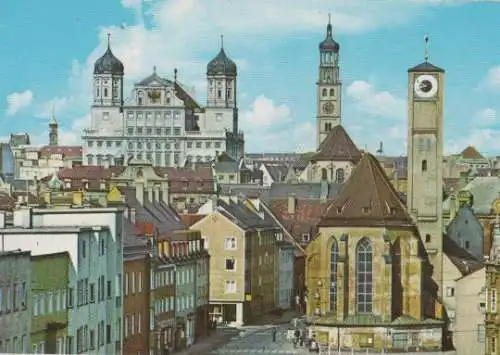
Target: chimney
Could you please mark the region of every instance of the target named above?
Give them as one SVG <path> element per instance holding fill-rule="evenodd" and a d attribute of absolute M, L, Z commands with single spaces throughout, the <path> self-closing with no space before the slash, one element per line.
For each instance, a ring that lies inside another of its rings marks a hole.
<path fill-rule="evenodd" d="M 296 195 L 294 194 L 292 194 L 288 196 L 288 213 L 291 214 L 295 214 L 296 210 Z"/>
<path fill-rule="evenodd" d="M 166 182 L 162 182 L 162 201 L 167 205 L 169 205 L 169 183 L 167 180 Z M 165 178 L 168 178 L 166 174 L 165 173 Z"/>
<path fill-rule="evenodd" d="M 211 206 L 212 212 L 216 211 L 217 207 L 218 199 L 216 195 L 213 195 L 211 198 Z"/>
<path fill-rule="evenodd" d="M 320 185 L 320 199 L 322 202 L 326 202 L 328 197 L 328 193 L 329 187 L 328 182 L 325 180 L 321 180 Z"/>
<path fill-rule="evenodd" d="M 148 187 L 148 201 L 153 202 L 154 202 L 153 190 L 153 186 L 150 184 Z"/>
<path fill-rule="evenodd" d="M 160 187 L 159 185 L 155 185 L 154 188 L 154 202 L 159 203 L 160 201 Z"/>
<path fill-rule="evenodd" d="M 143 204 L 144 206 L 144 183 L 142 182 L 137 182 L 136 180 L 135 185 L 136 194 L 136 198 L 142 206 Z"/>
<path fill-rule="evenodd" d="M 135 208 L 131 208 L 130 211 L 130 220 L 134 225 L 136 221 L 136 210 Z"/>

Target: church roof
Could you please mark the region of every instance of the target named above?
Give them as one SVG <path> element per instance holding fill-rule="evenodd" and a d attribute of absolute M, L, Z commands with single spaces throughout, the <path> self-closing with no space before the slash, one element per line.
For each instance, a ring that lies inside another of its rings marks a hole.
<path fill-rule="evenodd" d="M 460 154 L 463 159 L 485 159 L 477 150 L 476 148 L 472 146 L 469 146 L 463 150 Z"/>
<path fill-rule="evenodd" d="M 320 145 L 316 154 L 314 154 L 311 160 L 316 161 L 350 161 L 357 163 L 361 158 L 361 153 L 344 128 L 340 125 L 339 125 L 332 128 L 332 129 L 324 140 Z"/>
<path fill-rule="evenodd" d="M 378 160 L 371 154 L 365 153 L 355 169 L 339 193 L 337 197 L 328 208 L 319 224 L 320 227 L 329 227 L 344 226 L 361 227 L 414 226 L 411 219 L 393 186 L 389 181 Z"/>
<path fill-rule="evenodd" d="M 424 62 L 419 64 L 409 69 L 408 68 L 408 72 L 438 72 L 443 73 L 446 71 L 445 70 L 434 65 L 426 61 Z"/>

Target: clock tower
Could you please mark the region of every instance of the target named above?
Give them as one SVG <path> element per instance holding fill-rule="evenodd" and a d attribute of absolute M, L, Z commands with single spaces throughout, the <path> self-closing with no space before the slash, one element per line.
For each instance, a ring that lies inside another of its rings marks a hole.
<path fill-rule="evenodd" d="M 329 14 L 329 21 L 327 26 L 326 37 L 319 45 L 320 58 L 319 69 L 319 77 L 317 83 L 317 148 L 326 137 L 331 129 L 336 126 L 341 124 L 341 83 L 339 75 L 339 52 L 340 46 L 333 38 L 331 20 Z"/>
<path fill-rule="evenodd" d="M 425 61 L 418 65 L 408 70 L 408 140 L 407 144 L 408 164 L 408 184 L 407 207 L 417 226 L 430 261 L 433 267 L 433 277 L 440 290 L 438 294 L 442 294 L 443 236 L 442 205 L 443 195 L 443 126 L 444 79 L 445 71 L 429 62 L 426 48 Z M 427 48 L 428 36 L 425 40 Z"/>

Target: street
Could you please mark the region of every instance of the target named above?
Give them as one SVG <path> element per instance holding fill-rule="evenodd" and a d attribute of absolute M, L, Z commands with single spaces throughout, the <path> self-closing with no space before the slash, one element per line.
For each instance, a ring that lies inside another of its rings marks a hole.
<path fill-rule="evenodd" d="M 255 327 L 245 327 L 240 335 L 233 337 L 230 342 L 218 349 L 212 351 L 210 354 L 214 355 L 231 354 L 309 354 L 308 349 L 298 347 L 294 349 L 292 342 L 286 339 L 286 331 L 292 326 L 289 324 L 276 325 L 277 329 L 277 333 L 276 342 L 273 342 L 272 335 L 272 326 L 266 325 Z"/>

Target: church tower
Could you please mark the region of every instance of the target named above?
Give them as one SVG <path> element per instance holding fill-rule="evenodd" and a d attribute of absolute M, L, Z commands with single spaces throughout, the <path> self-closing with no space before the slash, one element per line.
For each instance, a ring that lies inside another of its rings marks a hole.
<path fill-rule="evenodd" d="M 340 46 L 333 38 L 331 20 L 329 14 L 329 21 L 327 26 L 326 37 L 319 45 L 320 58 L 319 69 L 319 76 L 317 84 L 317 148 L 326 137 L 331 129 L 336 126 L 341 124 L 341 83 L 339 75 L 339 52 Z"/>
<path fill-rule="evenodd" d="M 418 65 L 408 70 L 408 184 L 407 207 L 418 227 L 423 243 L 433 267 L 433 277 L 442 292 L 443 234 L 442 209 L 443 191 L 443 126 L 444 80 L 445 71 L 429 62 L 427 50 L 428 38 L 426 35 L 425 40 L 425 61 Z"/>
<path fill-rule="evenodd" d="M 49 146 L 57 146 L 58 144 L 58 124 L 56 120 L 54 114 L 50 122 L 49 123 Z"/>

